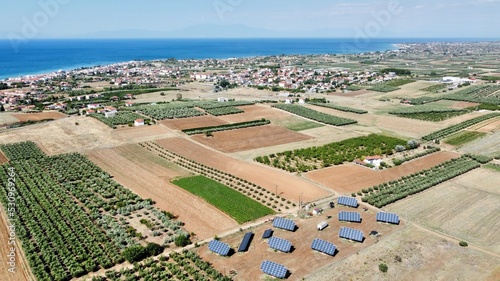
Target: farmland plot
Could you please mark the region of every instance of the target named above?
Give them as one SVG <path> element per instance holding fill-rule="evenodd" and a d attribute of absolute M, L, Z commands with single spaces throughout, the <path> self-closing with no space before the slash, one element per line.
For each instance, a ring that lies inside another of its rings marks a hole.
<path fill-rule="evenodd" d="M 429 190 L 385 207 L 389 211 L 398 213 L 407 219 L 437 230 L 484 248 L 500 254 L 500 245 L 496 242 L 500 241 L 500 197 L 500 192 L 498 188 L 498 173 L 480 168 L 436 186 Z"/>

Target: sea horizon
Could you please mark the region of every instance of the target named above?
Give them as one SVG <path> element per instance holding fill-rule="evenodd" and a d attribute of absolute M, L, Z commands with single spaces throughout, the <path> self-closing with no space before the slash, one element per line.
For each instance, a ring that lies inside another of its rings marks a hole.
<path fill-rule="evenodd" d="M 396 50 L 398 44 L 412 43 L 481 42 L 493 42 L 499 40 L 491 38 L 378 38 L 374 39 L 360 38 L 356 39 L 350 38 L 167 38 L 133 39 L 135 38 L 111 39 L 59 38 L 55 39 L 45 38 L 26 41 L 13 42 L 8 39 L 0 39 L 0 80 L 25 76 L 38 75 L 61 71 L 69 71 L 86 67 L 92 67 L 132 61 L 140 61 L 163 60 L 173 58 L 181 60 L 186 59 L 222 59 L 282 55 L 351 54 L 370 52 Z"/>

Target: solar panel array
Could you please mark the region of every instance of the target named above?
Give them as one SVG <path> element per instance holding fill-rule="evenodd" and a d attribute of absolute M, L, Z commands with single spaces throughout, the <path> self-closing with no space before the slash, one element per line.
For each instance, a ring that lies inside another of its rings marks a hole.
<path fill-rule="evenodd" d="M 355 212 L 352 212 L 342 211 L 338 213 L 338 217 L 339 221 L 356 222 L 360 223 L 361 221 L 361 216 L 359 213 Z"/>
<path fill-rule="evenodd" d="M 336 246 L 332 243 L 319 239 L 314 239 L 311 246 L 312 249 L 329 255 L 334 256 L 336 251 Z"/>
<path fill-rule="evenodd" d="M 346 227 L 341 227 L 340 231 L 339 232 L 339 237 L 343 238 L 360 242 L 363 242 L 364 235 L 362 231 Z"/>
<path fill-rule="evenodd" d="M 224 243 L 217 240 L 212 240 L 209 244 L 208 246 L 209 250 L 222 256 L 226 256 L 229 254 L 230 248 L 227 244 Z"/>
<path fill-rule="evenodd" d="M 287 230 L 292 231 L 294 231 L 296 226 L 294 222 L 291 220 L 279 217 L 275 217 L 273 221 L 273 227 L 277 227 L 278 228 Z"/>
<path fill-rule="evenodd" d="M 396 214 L 391 213 L 379 212 L 378 214 L 377 212 L 376 219 L 378 221 L 385 222 L 395 224 L 399 224 L 399 222 L 400 220 L 398 215 Z"/>
<path fill-rule="evenodd" d="M 254 234 L 255 233 L 249 232 L 247 233 L 246 233 L 238 249 L 238 252 L 243 252 L 247 251 L 253 238 Z"/>
<path fill-rule="evenodd" d="M 261 263 L 260 269 L 264 272 L 264 273 L 272 276 L 278 278 L 282 279 L 285 278 L 288 272 L 288 269 L 284 266 L 280 264 L 270 261 L 266 260 Z"/>
<path fill-rule="evenodd" d="M 273 235 L 273 231 L 272 229 L 268 229 L 264 231 L 262 238 L 268 238 L 272 236 Z"/>
<path fill-rule="evenodd" d="M 291 251 L 292 243 L 287 240 L 281 238 L 275 237 L 270 237 L 268 241 L 268 246 L 274 249 L 287 253 Z"/>
<path fill-rule="evenodd" d="M 355 198 L 344 196 L 342 196 L 338 198 L 338 204 L 347 206 L 357 208 L 358 206 L 358 202 Z"/>

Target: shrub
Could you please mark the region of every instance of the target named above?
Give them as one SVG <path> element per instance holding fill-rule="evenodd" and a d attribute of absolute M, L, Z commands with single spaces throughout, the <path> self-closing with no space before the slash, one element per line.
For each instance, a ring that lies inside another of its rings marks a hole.
<path fill-rule="evenodd" d="M 464 241 L 460 241 L 459 244 L 461 247 L 467 247 L 468 245 L 468 243 Z"/>
<path fill-rule="evenodd" d="M 181 247 L 187 246 L 188 245 L 192 243 L 187 235 L 178 235 L 180 236 L 176 237 L 174 242 L 176 246 Z"/>
<path fill-rule="evenodd" d="M 382 272 L 386 273 L 388 270 L 388 266 L 384 263 L 380 263 L 379 266 L 379 270 Z"/>

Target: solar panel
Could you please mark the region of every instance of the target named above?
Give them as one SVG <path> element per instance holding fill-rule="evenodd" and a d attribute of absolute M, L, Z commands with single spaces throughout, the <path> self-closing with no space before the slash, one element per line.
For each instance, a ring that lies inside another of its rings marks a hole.
<path fill-rule="evenodd" d="M 268 241 L 268 246 L 274 249 L 287 253 L 291 251 L 292 243 L 287 240 L 275 237 L 271 237 Z"/>
<path fill-rule="evenodd" d="M 364 235 L 362 231 L 346 227 L 341 227 L 340 231 L 339 232 L 339 237 L 355 241 L 362 242 L 363 242 Z"/>
<path fill-rule="evenodd" d="M 352 212 L 342 211 L 338 213 L 338 217 L 339 221 L 356 222 L 360 223 L 361 221 L 361 216 L 359 213 L 355 212 Z"/>
<path fill-rule="evenodd" d="M 296 226 L 294 222 L 291 220 L 279 217 L 275 217 L 273 221 L 273 227 L 274 227 L 291 231 L 295 231 Z"/>
<path fill-rule="evenodd" d="M 271 237 L 273 235 L 273 231 L 272 229 L 268 229 L 264 231 L 262 238 L 265 238 L 263 239 Z"/>
<path fill-rule="evenodd" d="M 334 256 L 336 251 L 336 246 L 332 243 L 328 242 L 324 240 L 318 239 L 314 239 L 311 245 L 311 247 L 312 249 L 329 255 Z"/>
<path fill-rule="evenodd" d="M 247 251 L 253 238 L 254 234 L 255 233 L 249 232 L 247 233 L 246 233 L 239 247 L 238 252 L 242 252 Z"/>
<path fill-rule="evenodd" d="M 357 208 L 358 206 L 358 202 L 355 198 L 343 196 L 342 196 L 338 198 L 338 204 L 347 206 Z"/>
<path fill-rule="evenodd" d="M 209 250 L 222 256 L 226 256 L 229 254 L 230 248 L 227 244 L 224 243 L 217 240 L 212 240 L 209 244 L 208 246 Z"/>
<path fill-rule="evenodd" d="M 260 269 L 264 272 L 264 273 L 272 276 L 278 278 L 282 279 L 285 278 L 288 272 L 288 269 L 284 266 L 280 264 L 270 261 L 266 260 L 261 263 Z"/>
<path fill-rule="evenodd" d="M 378 214 L 377 212 L 376 219 L 378 221 L 385 222 L 395 224 L 399 224 L 400 220 L 398 215 L 396 214 L 391 213 L 379 212 Z"/>

